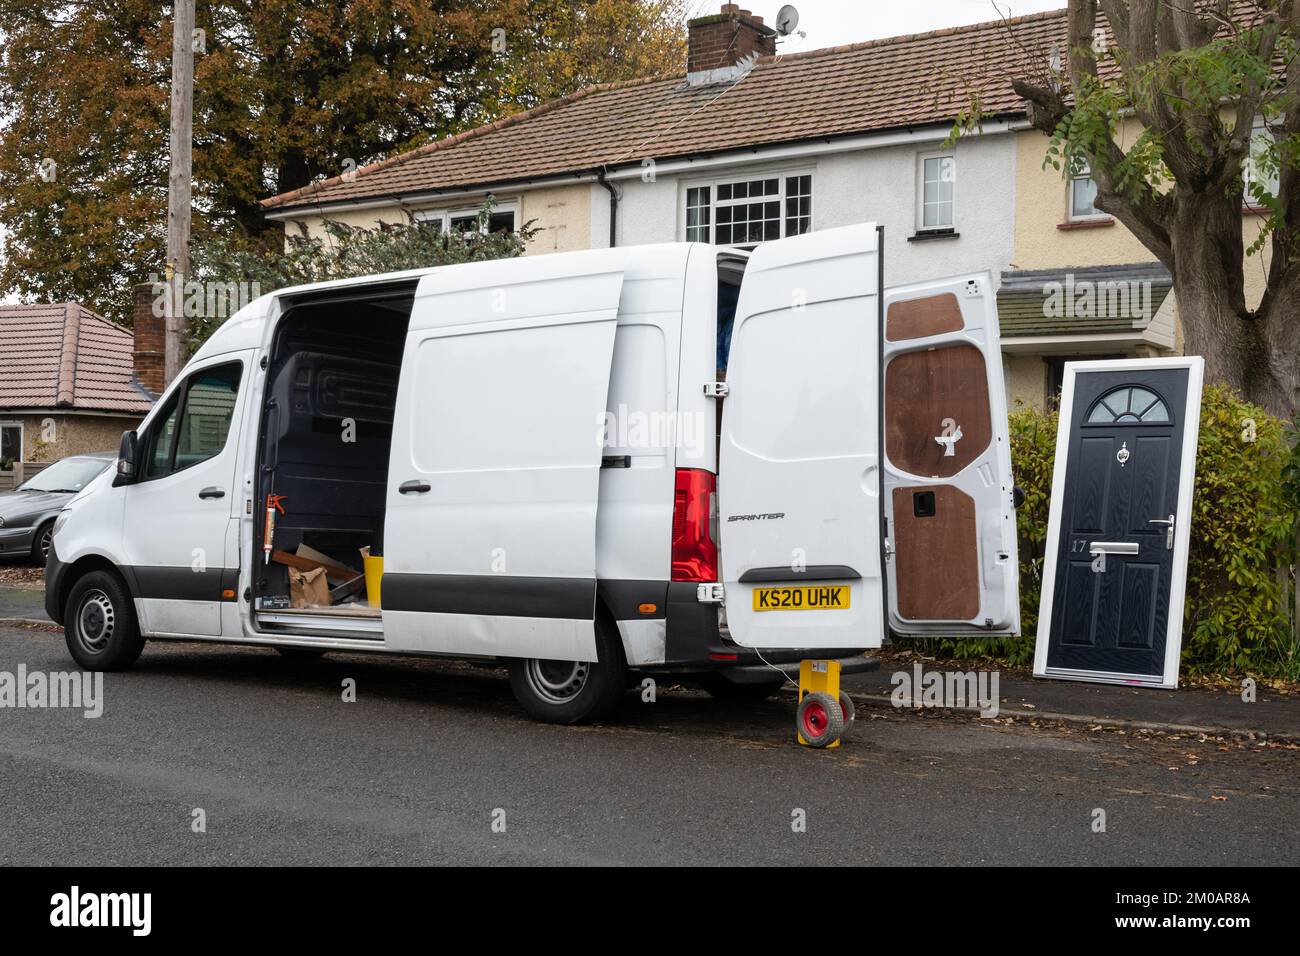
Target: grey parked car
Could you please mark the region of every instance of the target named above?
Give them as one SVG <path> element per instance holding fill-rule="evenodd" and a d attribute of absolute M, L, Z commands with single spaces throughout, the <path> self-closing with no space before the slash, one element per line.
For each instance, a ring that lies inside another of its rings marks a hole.
<path fill-rule="evenodd" d="M 65 458 L 49 466 L 10 492 L 0 493 L 0 556 L 5 557 L 24 554 L 43 565 L 48 557 L 54 520 L 65 504 L 117 459 L 116 452 L 102 452 Z"/>

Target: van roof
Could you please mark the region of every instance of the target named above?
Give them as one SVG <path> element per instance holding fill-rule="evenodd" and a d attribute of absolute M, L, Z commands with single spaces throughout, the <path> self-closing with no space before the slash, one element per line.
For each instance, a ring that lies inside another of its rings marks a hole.
<path fill-rule="evenodd" d="M 744 251 L 698 243 L 681 242 L 574 251 L 445 265 L 374 275 L 345 278 L 286 287 L 261 296 L 239 310 L 210 336 L 193 357 L 204 358 L 228 352 L 259 347 L 265 340 L 266 326 L 275 311 L 275 301 L 323 291 L 383 285 L 420 279 L 435 274 L 449 282 L 475 288 L 541 278 L 551 271 L 571 274 L 576 264 L 589 262 L 593 269 L 621 268 L 628 279 L 665 278 L 684 274 L 687 257 L 692 247 L 701 246 L 710 250 L 710 254 L 747 255 Z"/>

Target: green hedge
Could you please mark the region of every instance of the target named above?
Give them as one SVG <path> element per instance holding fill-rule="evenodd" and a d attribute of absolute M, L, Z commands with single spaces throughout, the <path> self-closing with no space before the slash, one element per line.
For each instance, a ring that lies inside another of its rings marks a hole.
<path fill-rule="evenodd" d="M 1300 647 L 1292 623 L 1292 569 L 1296 556 L 1297 523 L 1300 518 L 1300 482 L 1294 424 L 1279 419 L 1219 386 L 1207 386 L 1203 397 L 1192 527 L 1182 660 L 1182 673 L 1300 678 Z M 937 639 L 925 643 L 932 652 L 963 658 L 994 656 L 1015 667 L 1032 662 L 1040 593 L 1058 414 L 1020 409 L 1009 416 L 1014 478 L 1026 495 L 1017 515 L 1023 636 L 1016 638 Z"/>

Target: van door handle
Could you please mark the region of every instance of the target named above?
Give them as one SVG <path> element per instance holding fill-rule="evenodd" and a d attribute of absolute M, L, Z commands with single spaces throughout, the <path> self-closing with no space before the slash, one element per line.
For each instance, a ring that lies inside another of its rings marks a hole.
<path fill-rule="evenodd" d="M 214 486 L 209 486 L 201 490 L 197 496 L 201 499 L 219 499 L 224 497 L 225 493 L 224 489 Z"/>
<path fill-rule="evenodd" d="M 399 487 L 399 493 L 403 494 L 416 493 L 424 494 L 431 490 L 431 486 L 426 482 L 417 479 L 414 479 L 403 482 Z"/>

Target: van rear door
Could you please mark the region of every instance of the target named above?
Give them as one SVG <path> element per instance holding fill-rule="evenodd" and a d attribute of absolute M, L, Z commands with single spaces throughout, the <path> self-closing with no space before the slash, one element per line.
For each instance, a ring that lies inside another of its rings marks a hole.
<path fill-rule="evenodd" d="M 883 417 L 887 570 L 890 626 L 897 633 L 915 635 L 930 633 L 998 635 L 1019 633 L 1016 533 L 1007 416 L 992 276 L 985 273 L 888 289 L 885 294 Z"/>
<path fill-rule="evenodd" d="M 382 614 L 387 647 L 457 654 L 595 661 L 595 537 L 603 426 L 623 272 L 619 255 L 590 253 L 469 264 L 436 271 L 421 279 L 411 316 L 394 419 L 385 526 Z"/>
<path fill-rule="evenodd" d="M 878 231 L 874 223 L 812 233 L 761 245 L 751 255 L 742 282 L 728 361 L 729 394 L 724 403 L 719 468 L 720 546 L 726 617 L 732 639 L 743 646 L 794 648 L 866 648 L 879 646 L 883 635 L 883 601 L 880 558 L 879 387 L 880 264 Z"/>

